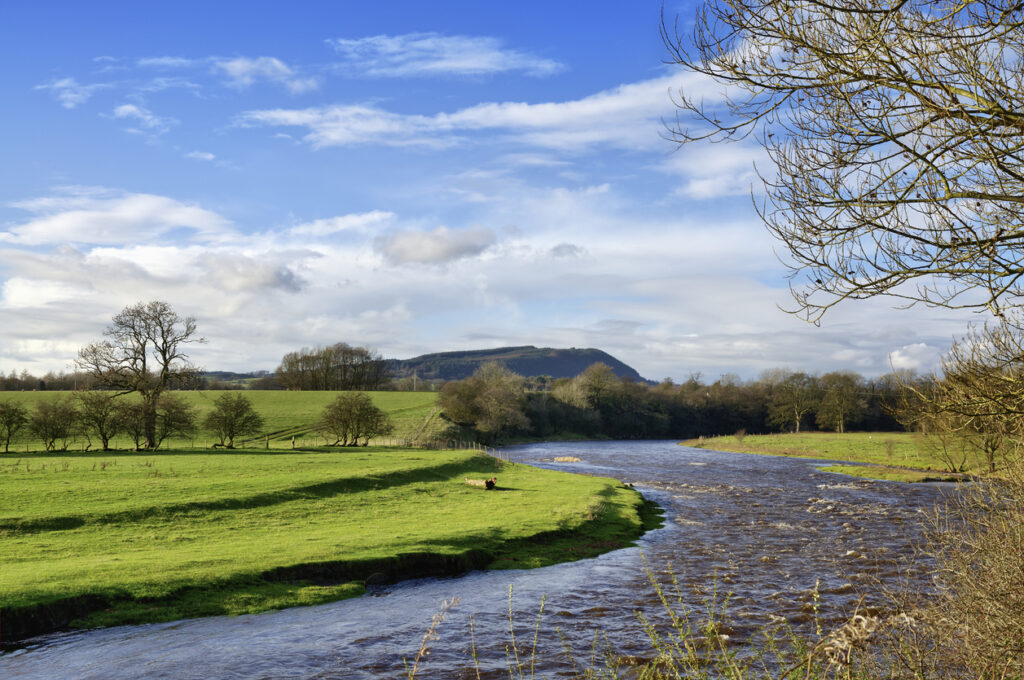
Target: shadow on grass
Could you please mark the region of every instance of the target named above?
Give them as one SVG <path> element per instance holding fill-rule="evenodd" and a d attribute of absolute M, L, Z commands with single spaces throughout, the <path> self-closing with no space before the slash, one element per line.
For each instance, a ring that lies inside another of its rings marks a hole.
<path fill-rule="evenodd" d="M 497 470 L 498 462 L 480 455 L 463 461 L 366 476 L 340 478 L 271 492 L 239 497 L 154 506 L 110 513 L 64 516 L 26 519 L 10 518 L 4 520 L 3 532 L 9 534 L 23 534 L 75 529 L 87 525 L 119 524 L 155 518 L 168 518 L 195 513 L 259 508 L 297 501 L 323 499 L 339 495 L 386 489 L 421 482 L 428 482 L 451 479 L 459 479 L 468 474 L 489 474 Z"/>
<path fill-rule="evenodd" d="M 661 526 L 661 510 L 654 502 L 644 500 L 636 509 L 640 523 L 623 508 L 612 506 L 578 524 L 510 540 L 500 528 L 470 534 L 422 542 L 423 550 L 379 558 L 331 561 L 283 566 L 257 573 L 238 575 L 198 585 L 184 586 L 160 598 L 134 598 L 119 590 L 98 592 L 17 608 L 8 608 L 4 613 L 5 647 L 16 646 L 17 640 L 68 627 L 94 627 L 168 621 L 205 616 L 243 614 L 295 606 L 319 604 L 361 595 L 367 584 L 381 584 L 422 577 L 454 576 L 477 569 L 530 568 L 587 558 L 630 545 L 646 531 Z M 435 474 L 465 467 L 447 465 L 429 469 Z"/>

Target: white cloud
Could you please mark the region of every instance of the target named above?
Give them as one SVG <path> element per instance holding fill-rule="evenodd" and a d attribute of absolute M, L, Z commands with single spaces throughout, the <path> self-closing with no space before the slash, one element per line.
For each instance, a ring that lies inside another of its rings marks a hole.
<path fill-rule="evenodd" d="M 370 76 L 395 77 L 408 77 L 438 75 L 481 75 L 511 71 L 521 71 L 533 76 L 547 76 L 562 70 L 564 66 L 558 62 L 503 47 L 502 42 L 493 37 L 446 36 L 435 33 L 414 33 L 394 36 L 380 35 L 356 39 L 335 39 L 326 41 L 344 59 L 340 65 L 344 71 Z"/>
<path fill-rule="evenodd" d="M 395 146 L 424 146 L 440 148 L 460 142 L 460 136 L 475 132 L 503 132 L 515 142 L 556 149 L 571 150 L 601 145 L 630 150 L 665 149 L 662 119 L 674 111 L 668 92 L 686 83 L 695 96 L 708 87 L 706 82 L 690 75 L 674 75 L 624 85 L 576 100 L 535 104 L 523 102 L 484 103 L 453 112 L 430 115 L 394 113 L 372 105 L 338 105 L 300 109 L 253 110 L 244 113 L 236 120 L 243 126 L 286 126 L 307 128 L 305 141 L 317 148 L 363 144 Z"/>
<path fill-rule="evenodd" d="M 172 69 L 190 68 L 203 61 L 182 57 L 162 56 L 156 57 L 141 58 L 136 61 L 136 65 L 143 68 Z"/>
<path fill-rule="evenodd" d="M 128 303 L 163 298 L 183 313 L 197 316 L 210 344 L 196 349 L 196 361 L 213 369 L 242 370 L 274 367 L 284 353 L 300 345 L 344 341 L 375 346 L 388 356 L 406 356 L 461 347 L 516 345 L 599 347 L 636 367 L 645 377 L 685 379 L 695 369 L 710 380 L 731 371 L 751 378 L 767 367 L 789 366 L 819 372 L 847 367 L 873 376 L 889 370 L 889 352 L 900 347 L 894 364 L 905 365 L 904 356 L 922 360 L 929 347 L 941 347 L 961 323 L 928 310 L 893 311 L 880 299 L 840 310 L 818 329 L 779 311 L 775 305 L 788 301 L 786 289 L 765 283 L 765 271 L 775 265 L 761 226 L 655 214 L 623 201 L 615 187 L 600 184 L 571 191 L 519 185 L 503 202 L 487 203 L 480 214 L 483 224 L 527 225 L 505 230 L 442 228 L 415 229 L 423 217 L 373 211 L 327 218 L 255 233 L 227 231 L 215 240 L 138 239 L 132 242 L 46 249 L 9 247 L 0 253 L 9 277 L 1 292 L 6 341 L 0 349 L 3 365 L 41 372 L 62 367 L 78 347 L 97 338 L 107 318 Z M 114 210 L 130 195 L 86 186 L 17 204 L 40 214 L 65 216 L 77 210 Z M 31 355 L 29 350 L 54 337 L 74 339 L 63 359 L 58 347 Z M 253 318 L 260 319 L 260 343 L 239 342 Z M 340 228 L 347 238 L 310 238 L 335 233 Z M 380 226 L 395 230 L 373 239 Z"/>
<path fill-rule="evenodd" d="M 480 254 L 495 243 L 496 237 L 492 230 L 482 227 L 454 230 L 441 226 L 431 231 L 399 231 L 387 236 L 379 237 L 375 242 L 375 249 L 384 256 L 388 262 L 395 265 L 408 264 L 441 264 Z"/>
<path fill-rule="evenodd" d="M 43 307 L 59 302 L 73 300 L 82 296 L 83 292 L 82 288 L 67 282 L 41 279 L 17 277 L 13 277 L 3 282 L 0 298 L 5 309 L 27 309 Z"/>
<path fill-rule="evenodd" d="M 38 85 L 33 89 L 40 90 L 49 90 L 63 107 L 67 109 L 73 109 L 89 100 L 95 92 L 112 87 L 109 83 L 99 83 L 88 85 L 81 85 L 72 77 L 51 81 L 53 82 L 43 85 Z"/>
<path fill-rule="evenodd" d="M 362 232 L 374 227 L 389 223 L 395 218 L 395 214 L 387 211 L 374 210 L 366 213 L 350 214 L 315 220 L 310 222 L 299 224 L 293 227 L 289 231 L 292 235 L 301 236 L 324 236 L 344 231 Z"/>
<path fill-rule="evenodd" d="M 192 151 L 185 154 L 185 157 L 190 159 L 197 160 L 212 162 L 216 159 L 216 155 L 212 153 L 208 152 L 198 151 Z"/>
<path fill-rule="evenodd" d="M 259 81 L 268 81 L 282 85 L 295 95 L 319 88 L 319 82 L 314 78 L 297 76 L 293 69 L 277 58 L 264 56 L 255 58 L 241 57 L 230 59 L 214 60 L 215 69 L 225 74 L 229 79 L 229 84 L 234 87 L 243 88 L 250 86 Z"/>
<path fill-rule="evenodd" d="M 142 127 L 145 132 L 157 135 L 162 134 L 168 130 L 176 121 L 173 119 L 159 116 L 144 107 L 133 104 L 123 104 L 115 108 L 111 116 L 116 119 L 123 119 L 135 121 Z"/>
<path fill-rule="evenodd" d="M 899 348 L 890 353 L 889 358 L 893 370 L 904 370 L 925 371 L 937 368 L 941 360 L 942 352 L 939 348 L 923 343 L 913 343 Z"/>
<path fill-rule="evenodd" d="M 424 116 L 394 114 L 372 106 L 358 105 L 339 105 L 335 106 L 307 108 L 302 110 L 286 109 L 251 111 L 244 113 L 238 119 L 239 124 L 246 126 L 275 126 L 306 127 L 309 131 L 304 140 L 317 148 L 366 144 L 377 144 L 396 147 L 419 146 L 442 148 L 454 143 L 454 138 L 438 136 L 442 131 L 434 119 Z"/>
<path fill-rule="evenodd" d="M 759 194 L 764 188 L 757 172 L 770 176 L 773 164 L 764 149 L 750 141 L 725 144 L 704 144 L 681 147 L 659 166 L 662 171 L 683 177 L 683 183 L 675 192 L 677 196 L 696 199 L 710 199 L 738 195 L 750 195 L 752 189 Z"/>
<path fill-rule="evenodd" d="M 0 241 L 30 246 L 69 243 L 116 244 L 144 242 L 161 236 L 178 229 L 186 229 L 198 234 L 200 238 L 209 238 L 229 228 L 229 221 L 213 212 L 166 197 L 150 194 L 128 193 L 91 189 L 70 188 L 61 193 L 51 196 L 11 203 L 11 206 L 36 214 L 29 222 L 15 225 L 0 234 Z"/>
<path fill-rule="evenodd" d="M 304 280 L 291 269 L 265 257 L 251 257 L 229 250 L 222 249 L 215 252 L 206 252 L 197 257 L 195 263 L 196 267 L 207 272 L 219 289 L 232 293 L 265 289 L 276 289 L 291 293 L 299 292 L 305 285 Z"/>

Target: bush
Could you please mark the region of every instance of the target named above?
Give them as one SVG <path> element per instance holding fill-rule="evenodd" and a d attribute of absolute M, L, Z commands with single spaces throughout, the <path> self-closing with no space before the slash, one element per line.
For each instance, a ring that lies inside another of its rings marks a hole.
<path fill-rule="evenodd" d="M 88 437 L 93 434 L 99 438 L 103 451 L 109 451 L 109 441 L 122 430 L 117 408 L 117 393 L 104 391 L 84 391 L 76 393 L 75 397 L 79 406 L 79 419 L 82 432 Z"/>
<path fill-rule="evenodd" d="M 177 396 L 166 394 L 160 397 L 156 405 L 156 414 L 154 440 L 154 449 L 158 448 L 167 437 L 174 436 L 189 436 L 196 431 L 196 415 L 195 410 Z M 124 402 L 116 406 L 116 420 L 118 428 L 132 439 L 135 450 L 147 449 L 147 435 L 146 431 L 147 419 L 146 406 L 140 402 Z"/>
<path fill-rule="evenodd" d="M 28 420 L 29 430 L 42 441 L 46 451 L 67 450 L 70 440 L 74 436 L 78 422 L 78 413 L 70 399 L 51 400 L 39 401 Z"/>
<path fill-rule="evenodd" d="M 0 437 L 4 444 L 4 453 L 8 452 L 10 443 L 13 438 L 17 433 L 28 421 L 28 411 L 22 406 L 9 400 L 7 401 L 0 401 Z"/>
<path fill-rule="evenodd" d="M 317 426 L 318 431 L 326 438 L 334 438 L 333 446 L 357 446 L 361 438 L 365 440 L 362 445 L 367 445 L 370 438 L 390 434 L 393 430 L 393 426 L 387 414 L 373 404 L 369 396 L 362 392 L 341 394 L 323 410 Z"/>
<path fill-rule="evenodd" d="M 262 429 L 264 421 L 261 415 L 256 412 L 250 400 L 244 394 L 226 392 L 217 397 L 214 402 L 214 408 L 206 417 L 203 422 L 205 429 L 214 433 L 219 439 L 219 445 L 234 449 L 234 437 L 257 433 Z"/>

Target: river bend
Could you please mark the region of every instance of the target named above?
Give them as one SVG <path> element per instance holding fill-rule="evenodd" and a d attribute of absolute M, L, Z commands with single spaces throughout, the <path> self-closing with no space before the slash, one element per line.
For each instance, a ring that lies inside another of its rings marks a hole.
<path fill-rule="evenodd" d="M 508 588 L 513 587 L 513 619 L 519 644 L 529 646 L 541 597 L 546 597 L 537 664 L 538 676 L 548 677 L 572 669 L 560 637 L 572 648 L 579 664 L 586 663 L 597 631 L 618 653 L 646 657 L 651 653 L 634 613 L 641 610 L 657 617 L 660 608 L 648 580 L 645 562 L 663 581 L 670 564 L 687 605 L 700 609 L 713 590 L 729 595 L 730 633 L 738 641 L 760 627 L 785 620 L 804 630 L 812 624 L 816 587 L 821 615 L 833 620 L 853 610 L 861 592 L 877 592 L 876 579 L 893 587 L 899 577 L 899 561 L 918 539 L 921 513 L 942 500 L 943 485 L 915 485 L 860 480 L 817 471 L 807 459 L 720 453 L 678 446 L 675 441 L 540 443 L 509 449 L 512 459 L 540 466 L 614 477 L 631 483 L 666 510 L 665 527 L 643 536 L 637 547 L 618 550 L 593 559 L 527 571 L 474 572 L 451 579 L 422 579 L 373 588 L 365 597 L 330 604 L 247 616 L 213 618 L 50 635 L 29 641 L 26 647 L 0 656 L 0 677 L 39 679 L 379 678 L 406 677 L 403 658 L 412 660 L 443 599 L 461 598 L 440 626 L 419 678 L 475 678 L 471 638 L 475 637 L 482 677 L 508 677 L 506 654 L 509 639 Z M 581 463 L 556 464 L 555 456 L 579 456 Z"/>

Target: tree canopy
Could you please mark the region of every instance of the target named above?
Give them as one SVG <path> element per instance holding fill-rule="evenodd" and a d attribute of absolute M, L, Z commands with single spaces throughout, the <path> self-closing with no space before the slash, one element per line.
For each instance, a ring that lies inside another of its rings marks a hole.
<path fill-rule="evenodd" d="M 703 100 L 697 88 L 684 88 L 677 98 L 681 111 L 670 133 L 675 141 L 757 139 L 773 165 L 760 170 L 766 197 L 758 209 L 769 230 L 786 246 L 798 312 L 814 322 L 839 301 L 882 295 L 947 307 L 987 308 L 998 315 L 1024 300 L 1024 5 L 1006 2 L 925 0 L 713 0 L 702 5 L 689 37 L 665 26 L 662 33 L 675 62 L 725 88 L 725 99 Z"/>

